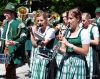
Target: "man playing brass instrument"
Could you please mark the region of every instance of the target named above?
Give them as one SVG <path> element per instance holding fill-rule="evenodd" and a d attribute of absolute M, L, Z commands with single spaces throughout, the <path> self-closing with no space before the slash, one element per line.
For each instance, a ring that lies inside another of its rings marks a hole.
<path fill-rule="evenodd" d="M 18 19 L 22 21 L 23 22 L 27 19 L 28 13 L 28 8 L 23 6 L 22 6 L 18 8 L 18 13 L 17 11 L 18 15 Z"/>

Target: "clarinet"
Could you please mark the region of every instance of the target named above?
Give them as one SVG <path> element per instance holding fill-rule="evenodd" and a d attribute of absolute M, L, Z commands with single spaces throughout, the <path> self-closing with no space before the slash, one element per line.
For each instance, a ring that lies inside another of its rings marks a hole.
<path fill-rule="evenodd" d="M 68 24 L 68 28 L 66 28 L 64 33 L 63 36 L 63 37 L 68 38 L 70 35 L 70 31 L 71 29 L 69 25 Z"/>
<path fill-rule="evenodd" d="M 65 54 L 67 53 L 65 53 L 60 63 L 59 67 L 59 71 L 63 72 L 62 71 L 62 68 L 64 64 L 64 60 L 68 58 L 69 57 Z M 71 29 L 69 25 L 68 24 L 68 29 L 67 27 L 64 33 L 63 36 L 64 37 L 67 39 L 69 38 Z M 61 76 L 61 73 L 60 74 Z"/>

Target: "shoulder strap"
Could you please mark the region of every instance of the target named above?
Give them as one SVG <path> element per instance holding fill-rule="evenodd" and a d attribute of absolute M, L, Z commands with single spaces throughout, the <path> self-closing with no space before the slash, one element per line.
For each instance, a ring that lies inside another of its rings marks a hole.
<path fill-rule="evenodd" d="M 92 30 L 94 26 L 92 25 L 90 32 L 92 32 Z"/>
<path fill-rule="evenodd" d="M 81 28 L 79 33 L 78 36 L 80 36 L 83 29 L 84 28 Z"/>
<path fill-rule="evenodd" d="M 92 30 L 94 26 L 92 25 L 91 29 L 90 30 L 90 38 L 93 39 L 93 35 Z"/>

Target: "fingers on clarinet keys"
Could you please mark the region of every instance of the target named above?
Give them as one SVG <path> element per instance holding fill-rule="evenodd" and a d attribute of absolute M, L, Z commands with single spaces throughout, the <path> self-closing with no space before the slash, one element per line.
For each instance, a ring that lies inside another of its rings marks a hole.
<path fill-rule="evenodd" d="M 69 43 L 67 44 L 68 46 L 69 47 L 73 49 L 74 45 Z"/>
<path fill-rule="evenodd" d="M 59 40 L 62 41 L 63 39 L 63 37 L 61 36 L 59 36 Z"/>
<path fill-rule="evenodd" d="M 26 28 L 31 32 L 32 31 L 32 27 L 30 26 Z"/>
<path fill-rule="evenodd" d="M 37 45 L 42 45 L 42 40 L 38 40 L 37 43 Z"/>

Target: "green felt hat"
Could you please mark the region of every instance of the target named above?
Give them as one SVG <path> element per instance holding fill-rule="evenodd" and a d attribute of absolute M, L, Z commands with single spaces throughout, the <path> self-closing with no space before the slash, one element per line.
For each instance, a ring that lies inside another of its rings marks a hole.
<path fill-rule="evenodd" d="M 6 11 L 11 11 L 15 12 L 16 8 L 15 10 L 15 4 L 10 2 L 6 5 L 5 10 Z"/>
<path fill-rule="evenodd" d="M 97 7 L 95 11 L 95 13 L 100 12 L 100 7 Z"/>

